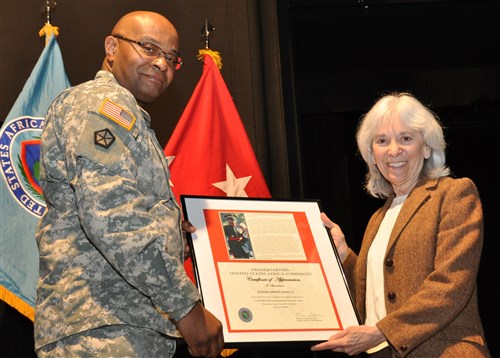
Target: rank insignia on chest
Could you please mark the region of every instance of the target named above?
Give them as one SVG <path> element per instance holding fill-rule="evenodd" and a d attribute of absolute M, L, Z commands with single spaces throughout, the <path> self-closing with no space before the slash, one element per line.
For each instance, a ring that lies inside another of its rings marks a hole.
<path fill-rule="evenodd" d="M 99 113 L 100 113 L 119 125 L 129 131 L 131 130 L 136 120 L 133 114 L 128 111 L 119 105 L 106 98 L 101 105 L 99 109 Z"/>
<path fill-rule="evenodd" d="M 108 148 L 114 143 L 116 138 L 115 137 L 111 131 L 107 128 L 94 132 L 94 143 L 97 145 L 107 149 Z"/>

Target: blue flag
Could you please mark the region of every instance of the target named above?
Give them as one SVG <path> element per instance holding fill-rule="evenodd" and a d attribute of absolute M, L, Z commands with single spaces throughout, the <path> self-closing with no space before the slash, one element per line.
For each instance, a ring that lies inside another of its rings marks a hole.
<path fill-rule="evenodd" d="M 7 303 L 27 317 L 33 320 L 38 274 L 38 249 L 34 234 L 38 222 L 45 209 L 45 204 L 39 184 L 39 171 L 40 139 L 46 113 L 53 99 L 70 85 L 65 73 L 62 55 L 55 36 L 51 36 L 24 87 L 0 129 L 0 299 Z"/>

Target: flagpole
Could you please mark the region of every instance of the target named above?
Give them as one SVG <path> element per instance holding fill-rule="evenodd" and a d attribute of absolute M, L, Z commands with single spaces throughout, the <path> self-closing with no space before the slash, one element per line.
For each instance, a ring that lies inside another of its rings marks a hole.
<path fill-rule="evenodd" d="M 51 8 L 50 1 L 48 0 L 46 2 L 46 11 L 45 9 L 46 15 L 46 23 L 50 24 L 50 12 Z"/>
<path fill-rule="evenodd" d="M 215 31 L 215 27 L 213 25 L 209 24 L 208 19 L 205 19 L 205 23 L 201 31 L 201 34 L 205 41 L 205 49 L 208 50 L 210 49 L 210 37 L 211 33 Z"/>
<path fill-rule="evenodd" d="M 203 37 L 205 44 L 205 48 L 198 51 L 198 60 L 204 62 L 205 55 L 211 56 L 217 67 L 220 71 L 222 68 L 222 60 L 219 52 L 210 50 L 210 38 L 211 34 L 215 31 L 215 27 L 208 22 L 208 19 L 205 19 L 205 22 L 202 28 L 201 32 L 201 36 Z"/>
<path fill-rule="evenodd" d="M 52 35 L 58 36 L 59 34 L 59 28 L 55 26 L 52 26 L 51 21 L 51 10 L 56 8 L 57 3 L 53 0 L 46 0 L 46 2 L 45 7 L 42 7 L 42 13 L 46 13 L 46 22 L 45 24 L 39 32 L 39 37 L 45 36 L 45 45 L 47 45 Z"/>
<path fill-rule="evenodd" d="M 205 44 L 205 48 L 199 50 L 198 55 L 198 59 L 204 63 L 205 55 L 209 55 L 213 60 L 219 70 L 222 68 L 222 60 L 219 52 L 210 50 L 210 38 L 211 34 L 215 31 L 215 27 L 208 22 L 208 19 L 205 19 L 204 25 L 201 31 L 201 34 L 204 39 Z M 220 355 L 223 357 L 229 357 L 239 350 L 238 349 L 232 348 L 227 348 L 222 351 Z"/>

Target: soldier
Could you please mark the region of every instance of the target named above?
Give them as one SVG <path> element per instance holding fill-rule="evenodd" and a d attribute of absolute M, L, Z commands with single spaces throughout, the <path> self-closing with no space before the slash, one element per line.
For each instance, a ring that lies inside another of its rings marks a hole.
<path fill-rule="evenodd" d="M 167 161 L 150 125 L 152 121 L 143 106 L 156 100 L 166 89 L 182 64 L 177 31 L 168 19 L 157 13 L 136 10 L 121 18 L 105 41 L 105 60 L 95 79 L 65 91 L 54 102 L 48 112 L 42 137 L 41 182 L 47 205 L 36 234 L 40 255 L 40 272 L 35 317 L 35 347 L 39 356 L 172 357 L 175 351 L 175 337 L 183 337 L 192 356 L 216 357 L 223 348 L 222 323 L 201 305 L 198 291 L 184 271 L 183 264 L 185 246 L 181 229 L 191 232 L 195 230 L 188 222 L 182 223 L 179 208 L 170 189 Z"/>
<path fill-rule="evenodd" d="M 233 214 L 229 214 L 225 216 L 227 223 L 224 227 L 224 231 L 227 243 L 231 257 L 239 259 L 244 258 L 244 259 L 253 258 L 253 253 L 250 242 L 249 237 L 248 231 L 245 225 L 241 223 L 237 223 L 237 216 Z"/>

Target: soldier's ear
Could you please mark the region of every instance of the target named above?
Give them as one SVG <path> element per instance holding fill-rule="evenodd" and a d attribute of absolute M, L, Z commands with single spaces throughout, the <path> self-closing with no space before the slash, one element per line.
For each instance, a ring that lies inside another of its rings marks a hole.
<path fill-rule="evenodd" d="M 117 50 L 118 44 L 118 39 L 112 36 L 107 36 L 105 39 L 104 44 L 106 56 L 111 62 L 113 60 Z"/>

